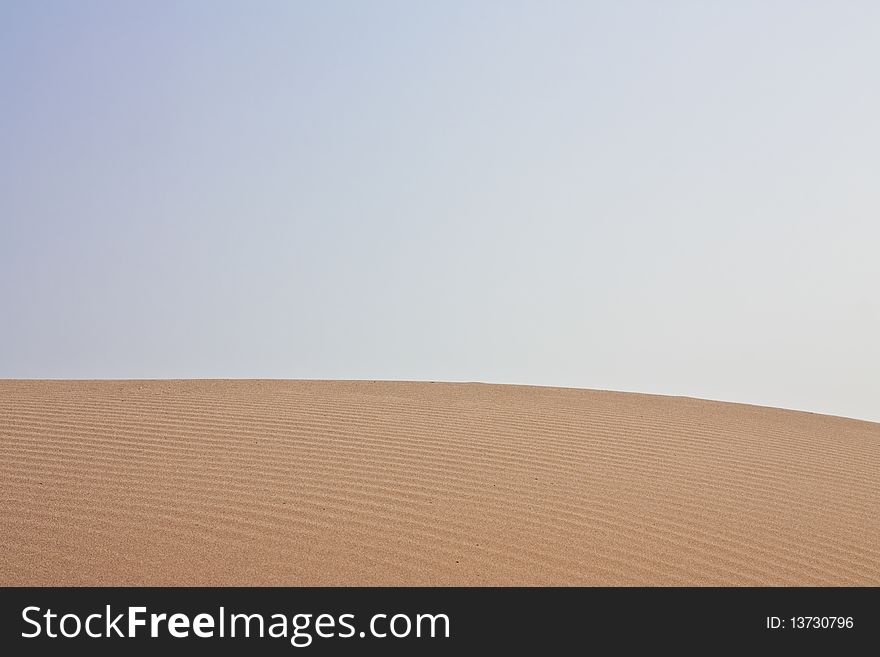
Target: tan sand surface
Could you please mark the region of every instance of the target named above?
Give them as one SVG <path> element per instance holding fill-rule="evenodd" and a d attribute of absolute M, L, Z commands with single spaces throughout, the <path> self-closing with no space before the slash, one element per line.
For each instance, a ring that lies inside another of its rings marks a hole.
<path fill-rule="evenodd" d="M 682 398 L 557 388 L 443 383 L 229 380 L 145 381 L 0 381 L 0 585 L 880 585 L 880 424 L 793 411 Z"/>

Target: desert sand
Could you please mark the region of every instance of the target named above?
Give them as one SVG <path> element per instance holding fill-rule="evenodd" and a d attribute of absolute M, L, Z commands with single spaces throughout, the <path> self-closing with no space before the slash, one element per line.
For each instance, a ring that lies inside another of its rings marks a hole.
<path fill-rule="evenodd" d="M 880 424 L 786 410 L 683 398 L 556 388 L 440 383 L 235 380 L 145 381 L 0 381 L 0 585 L 880 585 Z"/>

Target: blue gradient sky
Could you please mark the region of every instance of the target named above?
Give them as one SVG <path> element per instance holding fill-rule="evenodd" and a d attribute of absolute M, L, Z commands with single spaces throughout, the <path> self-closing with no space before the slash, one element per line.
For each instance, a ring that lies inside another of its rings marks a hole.
<path fill-rule="evenodd" d="M 757 403 L 880 420 L 880 8 L 877 2 L 644 2 L 310 2 L 5 2 L 0 5 L 0 376 L 62 378 L 239 377 L 475 380 L 642 391 Z"/>

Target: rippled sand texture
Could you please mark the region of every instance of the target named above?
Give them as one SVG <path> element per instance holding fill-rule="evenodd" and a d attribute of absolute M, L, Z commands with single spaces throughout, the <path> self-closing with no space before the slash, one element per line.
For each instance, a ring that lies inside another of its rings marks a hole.
<path fill-rule="evenodd" d="M 0 584 L 9 585 L 804 585 L 880 585 L 880 424 L 776 409 L 679 398 L 568 389 L 468 384 L 369 382 L 223 381 L 95 382 L 0 381 L 0 482 L 2 489 Z"/>

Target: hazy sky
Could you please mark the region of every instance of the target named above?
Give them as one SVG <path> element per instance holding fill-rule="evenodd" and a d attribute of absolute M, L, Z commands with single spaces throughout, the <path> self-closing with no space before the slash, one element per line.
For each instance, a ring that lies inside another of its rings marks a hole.
<path fill-rule="evenodd" d="M 757 403 L 880 420 L 880 3 L 876 2 L 384 2 L 22 2 L 0 3 L 0 377 L 49 378 L 240 377 L 471 380 L 640 391 Z"/>

